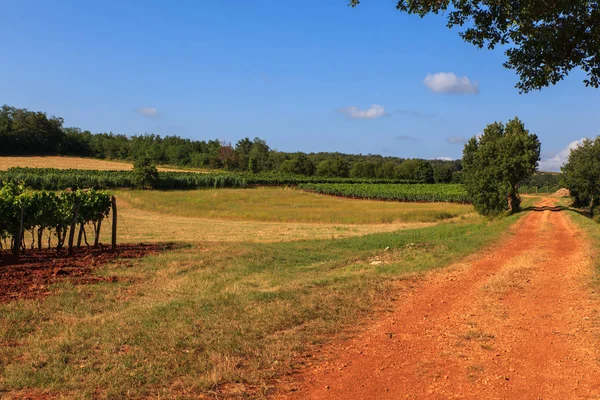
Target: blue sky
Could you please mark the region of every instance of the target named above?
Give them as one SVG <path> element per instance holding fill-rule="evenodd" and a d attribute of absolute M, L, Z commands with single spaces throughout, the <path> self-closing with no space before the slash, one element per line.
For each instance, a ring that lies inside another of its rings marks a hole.
<path fill-rule="evenodd" d="M 326 151 L 430 158 L 462 156 L 462 140 L 481 132 L 487 123 L 518 117 L 541 138 L 545 169 L 558 166 L 568 145 L 578 139 L 600 135 L 599 90 L 584 87 L 582 72 L 574 72 L 565 81 L 539 92 L 522 95 L 515 89 L 516 73 L 503 68 L 504 52 L 481 50 L 462 41 L 455 30 L 446 29 L 444 17 L 434 16 L 423 19 L 396 12 L 394 0 L 363 0 L 359 8 L 348 8 L 346 0 L 269 1 L 151 1 L 55 2 L 22 0 L 2 3 L 0 82 L 0 102 L 64 117 L 66 126 L 76 126 L 96 132 L 174 134 L 195 139 L 220 139 L 235 143 L 239 138 L 259 136 L 281 151 Z"/>

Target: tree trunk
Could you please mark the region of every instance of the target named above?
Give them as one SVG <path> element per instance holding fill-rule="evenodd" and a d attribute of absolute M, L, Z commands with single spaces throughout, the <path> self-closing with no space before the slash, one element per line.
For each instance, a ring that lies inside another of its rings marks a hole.
<path fill-rule="evenodd" d="M 14 238 L 13 257 L 16 260 L 19 256 L 20 249 L 22 241 L 23 225 L 24 214 L 24 210 L 25 209 L 21 208 L 20 213 L 20 219 L 19 228 L 18 228 Z"/>
<path fill-rule="evenodd" d="M 37 232 L 38 239 L 37 240 L 37 246 L 39 250 L 42 249 L 42 243 L 43 233 L 43 229 L 40 227 Z"/>
<path fill-rule="evenodd" d="M 83 230 L 83 235 L 84 241 L 87 247 L 89 247 L 89 244 L 87 240 L 87 234 L 85 228 Z"/>
<path fill-rule="evenodd" d="M 76 228 L 79 208 L 79 204 L 77 201 L 74 207 L 72 220 L 70 226 L 69 232 L 68 253 L 69 257 L 73 252 L 73 247 Z"/>
<path fill-rule="evenodd" d="M 96 227 L 95 232 L 94 247 L 98 247 L 99 243 L 102 220 L 101 218 L 96 224 L 95 229 Z"/>
<path fill-rule="evenodd" d="M 81 246 L 82 239 L 84 228 L 83 222 L 82 224 L 81 222 L 78 235 L 77 244 L 77 248 L 80 248 Z"/>

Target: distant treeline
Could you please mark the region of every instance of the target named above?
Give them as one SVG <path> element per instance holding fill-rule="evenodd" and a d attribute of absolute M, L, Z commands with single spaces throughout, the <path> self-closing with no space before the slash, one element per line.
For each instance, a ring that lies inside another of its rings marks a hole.
<path fill-rule="evenodd" d="M 527 181 L 523 182 L 522 186 L 533 187 L 556 187 L 561 185 L 561 178 L 562 174 L 556 173 L 541 172 L 533 175 Z"/>
<path fill-rule="evenodd" d="M 234 145 L 217 140 L 197 141 L 174 136 L 161 137 L 153 134 L 132 136 L 109 133 L 93 133 L 76 128 L 64 128 L 62 118 L 48 116 L 42 112 L 35 112 L 4 105 L 0 111 L 0 155 L 48 155 L 52 154 L 91 157 L 103 159 L 134 160 L 141 156 L 148 156 L 158 164 L 254 173 L 275 172 L 282 174 L 339 178 L 407 180 L 425 183 L 460 182 L 461 164 L 459 160 L 451 161 L 436 160 L 406 159 L 376 155 L 353 155 L 338 153 L 285 153 L 270 148 L 264 140 L 243 138 Z"/>

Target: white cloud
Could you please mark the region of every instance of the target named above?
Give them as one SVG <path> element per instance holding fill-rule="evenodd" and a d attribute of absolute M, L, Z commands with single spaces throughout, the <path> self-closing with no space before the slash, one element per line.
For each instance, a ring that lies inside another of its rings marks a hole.
<path fill-rule="evenodd" d="M 354 106 L 345 107 L 338 110 L 341 113 L 352 119 L 375 119 L 390 115 L 386 112 L 385 107 L 377 104 L 373 104 L 367 110 L 362 110 Z"/>
<path fill-rule="evenodd" d="M 469 94 L 477 94 L 479 91 L 479 86 L 477 82 L 472 82 L 465 76 L 459 77 L 453 73 L 443 72 L 434 74 L 430 74 L 426 76 L 423 82 L 432 92 L 437 93 Z"/>
<path fill-rule="evenodd" d="M 140 107 L 135 110 L 138 114 L 146 116 L 153 117 L 158 115 L 158 111 L 156 108 L 152 107 Z"/>
<path fill-rule="evenodd" d="M 447 142 L 451 144 L 463 144 L 467 142 L 467 138 L 460 136 L 450 136 L 452 137 L 447 137 Z"/>
<path fill-rule="evenodd" d="M 557 153 L 547 157 L 543 157 L 539 164 L 539 171 L 553 171 L 555 172 L 560 171 L 560 167 L 566 162 L 569 156 L 571 150 L 577 148 L 582 143 L 584 139 L 580 139 L 572 142 L 567 146 L 561 150 Z"/>
<path fill-rule="evenodd" d="M 455 159 L 451 157 L 438 157 L 435 159 L 439 160 L 448 161 L 452 161 Z"/>

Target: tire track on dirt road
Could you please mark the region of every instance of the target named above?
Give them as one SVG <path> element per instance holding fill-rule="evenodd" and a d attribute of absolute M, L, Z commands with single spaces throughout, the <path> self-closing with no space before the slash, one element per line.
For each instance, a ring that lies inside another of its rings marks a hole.
<path fill-rule="evenodd" d="M 344 343 L 334 343 L 323 350 L 328 360 L 306 370 L 280 391 L 279 398 L 319 399 L 596 399 L 600 397 L 600 300 L 590 285 L 593 269 L 587 240 L 564 212 L 552 210 L 553 199 L 543 199 L 538 212 L 531 212 L 513 227 L 513 235 L 498 245 L 447 270 L 433 273 L 405 295 L 393 312 L 385 316 L 357 337 Z"/>

